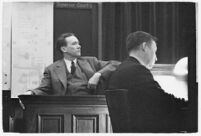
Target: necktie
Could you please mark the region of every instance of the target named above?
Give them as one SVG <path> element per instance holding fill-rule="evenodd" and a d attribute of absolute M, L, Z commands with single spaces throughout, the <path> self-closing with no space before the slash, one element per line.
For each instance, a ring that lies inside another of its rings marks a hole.
<path fill-rule="evenodd" d="M 74 61 L 71 61 L 71 74 L 74 74 L 76 69 Z"/>

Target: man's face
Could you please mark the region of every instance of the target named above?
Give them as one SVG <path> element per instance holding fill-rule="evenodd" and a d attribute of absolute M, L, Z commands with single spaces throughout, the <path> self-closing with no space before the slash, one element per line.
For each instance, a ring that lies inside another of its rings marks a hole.
<path fill-rule="evenodd" d="M 74 36 L 69 36 L 71 37 L 67 37 L 65 38 L 66 42 L 66 46 L 62 47 L 62 51 L 70 56 L 77 58 L 77 57 L 81 56 L 81 45 L 79 44 L 79 40 Z"/>
<path fill-rule="evenodd" d="M 147 68 L 150 69 L 152 68 L 157 60 L 156 52 L 157 50 L 156 42 L 154 41 L 149 42 L 151 43 L 146 43 L 147 45 L 145 47 L 145 63 Z"/>

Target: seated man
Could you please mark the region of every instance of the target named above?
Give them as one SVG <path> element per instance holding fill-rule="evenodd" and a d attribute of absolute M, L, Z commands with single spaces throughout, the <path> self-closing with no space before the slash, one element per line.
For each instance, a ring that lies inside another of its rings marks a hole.
<path fill-rule="evenodd" d="M 44 76 L 41 83 L 39 87 L 33 90 L 30 90 L 23 94 L 28 95 L 55 95 L 59 96 L 72 95 L 80 95 L 97 94 L 97 91 L 100 91 L 102 88 L 102 92 L 104 88 L 99 87 L 104 84 L 100 84 L 100 79 L 107 81 L 108 77 L 110 76 L 111 72 L 115 70 L 116 68 L 120 63 L 121 62 L 113 61 L 105 61 L 97 60 L 97 58 L 93 57 L 81 57 L 81 46 L 79 43 L 79 41 L 76 36 L 72 33 L 64 33 L 58 38 L 57 43 L 57 47 L 63 54 L 64 58 L 55 62 L 49 66 L 45 69 Z"/>
<path fill-rule="evenodd" d="M 109 86 L 110 89 L 128 89 L 128 97 L 130 113 L 130 122 L 131 132 L 163 132 L 176 131 L 180 129 L 178 125 L 182 118 L 180 111 L 180 108 L 184 106 L 186 103 L 184 100 L 178 99 L 171 95 L 164 92 L 160 86 L 157 81 L 154 80 L 153 76 L 150 71 L 154 64 L 157 59 L 156 53 L 157 49 L 156 42 L 156 38 L 149 34 L 141 31 L 137 31 L 128 35 L 126 42 L 127 50 L 130 56 L 124 61 L 123 61 L 117 69 L 112 75 L 110 79 Z"/>

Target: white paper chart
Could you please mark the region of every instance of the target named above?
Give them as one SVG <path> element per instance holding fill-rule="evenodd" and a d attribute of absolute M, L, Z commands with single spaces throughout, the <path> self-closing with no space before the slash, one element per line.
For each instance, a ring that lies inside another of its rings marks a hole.
<path fill-rule="evenodd" d="M 31 2 L 26 2 L 24 3 L 20 2 L 18 3 L 13 3 L 12 16 L 12 68 L 11 97 L 16 97 L 20 94 L 30 89 L 36 88 L 39 84 L 41 80 L 43 74 L 44 68 L 53 62 L 53 3 L 43 3 L 39 2 L 35 3 Z"/>

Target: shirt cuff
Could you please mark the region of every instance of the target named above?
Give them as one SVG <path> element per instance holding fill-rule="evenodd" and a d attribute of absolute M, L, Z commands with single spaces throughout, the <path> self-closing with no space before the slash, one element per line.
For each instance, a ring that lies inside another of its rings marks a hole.
<path fill-rule="evenodd" d="M 95 76 L 101 77 L 101 73 L 97 72 L 96 71 Z"/>

